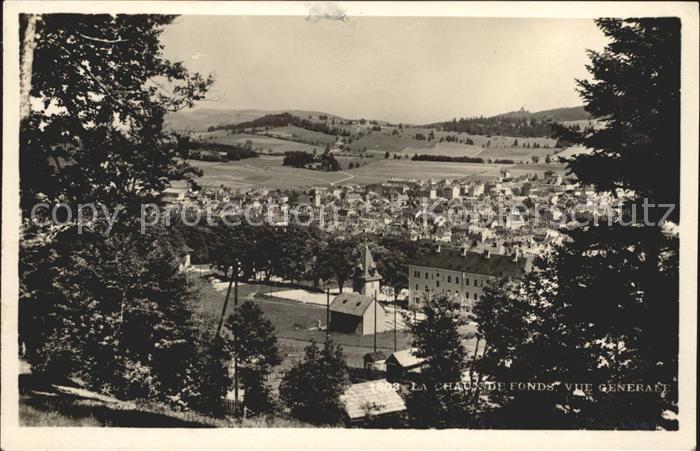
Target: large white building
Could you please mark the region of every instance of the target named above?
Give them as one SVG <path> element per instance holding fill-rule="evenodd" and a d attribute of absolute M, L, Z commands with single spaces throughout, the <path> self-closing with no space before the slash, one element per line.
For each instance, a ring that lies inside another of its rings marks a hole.
<path fill-rule="evenodd" d="M 530 268 L 530 262 L 528 258 L 492 254 L 488 252 L 478 253 L 455 249 L 438 249 L 437 252 L 423 256 L 409 263 L 409 305 L 419 304 L 436 295 L 446 295 L 458 299 L 464 312 L 471 312 L 474 302 L 478 300 L 483 293 L 484 288 L 489 281 L 502 277 L 521 278 Z"/>

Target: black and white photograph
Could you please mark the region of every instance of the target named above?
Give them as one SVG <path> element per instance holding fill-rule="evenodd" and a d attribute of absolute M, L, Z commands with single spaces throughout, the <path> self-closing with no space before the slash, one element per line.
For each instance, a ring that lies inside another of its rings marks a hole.
<path fill-rule="evenodd" d="M 695 442 L 698 131 L 698 4 L 689 2 L 601 3 L 597 5 L 529 3 L 192 2 L 15 2 L 4 3 L 2 291 L 2 408 L 4 449 L 118 447 L 110 431 L 130 436 L 129 448 L 242 447 L 235 434 L 257 433 L 287 449 L 318 432 L 338 439 L 307 446 L 354 448 L 345 429 L 378 438 L 363 447 L 500 447 L 507 436 L 511 447 L 587 447 L 586 434 L 612 433 L 595 446 L 623 449 L 614 440 L 637 438 L 637 448 L 691 449 Z M 209 429 L 224 429 L 230 441 L 175 441 L 177 434 L 206 437 Z M 548 443 L 542 432 L 584 434 Z M 91 434 L 92 441 L 69 445 L 72 434 Z M 163 441 L 140 441 L 138 437 L 157 429 Z M 469 442 L 470 434 L 486 434 L 492 442 Z"/>

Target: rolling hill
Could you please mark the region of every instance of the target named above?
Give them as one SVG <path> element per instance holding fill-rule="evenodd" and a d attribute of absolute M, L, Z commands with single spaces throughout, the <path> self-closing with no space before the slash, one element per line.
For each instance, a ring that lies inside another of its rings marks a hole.
<path fill-rule="evenodd" d="M 168 114 L 165 119 L 165 127 L 171 130 L 198 132 L 205 131 L 211 126 L 215 127 L 220 126 L 236 124 L 252 121 L 267 115 L 286 113 L 303 118 L 307 118 L 310 116 L 317 120 L 319 116 L 325 115 L 330 118 L 340 118 L 339 116 L 317 111 L 297 110 L 293 109 L 283 110 L 241 109 L 227 109 L 197 108 Z"/>
<path fill-rule="evenodd" d="M 507 118 L 520 118 L 532 120 L 543 120 L 549 118 L 556 122 L 587 120 L 591 119 L 593 117 L 589 113 L 585 111 L 583 106 L 579 106 L 575 107 L 568 107 L 545 110 L 537 112 L 531 112 L 524 109 L 524 107 L 517 111 L 500 114 L 494 117 Z"/>

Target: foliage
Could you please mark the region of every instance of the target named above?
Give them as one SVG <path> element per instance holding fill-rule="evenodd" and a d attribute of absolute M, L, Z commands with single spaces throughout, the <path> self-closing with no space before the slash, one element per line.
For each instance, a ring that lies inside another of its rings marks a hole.
<path fill-rule="evenodd" d="M 424 321 L 408 323 L 413 339 L 414 356 L 424 359 L 425 363 L 423 367 L 415 389 L 410 391 L 406 400 L 406 405 L 413 427 L 464 427 L 468 422 L 468 411 L 469 407 L 467 393 L 455 385 L 460 383 L 466 370 L 466 358 L 467 352 L 463 342 L 465 338 L 458 329 L 466 322 L 459 309 L 459 303 L 443 295 L 434 297 L 422 306 L 421 311 L 425 316 Z"/>
<path fill-rule="evenodd" d="M 159 37 L 163 27 L 174 20 L 174 16 L 156 15 L 102 15 L 46 14 L 38 22 L 33 65 L 31 94 L 35 107 L 20 128 L 20 169 L 22 205 L 25 210 L 38 200 L 103 202 L 111 207 L 118 203 L 133 208 L 136 199 L 155 200 L 170 179 L 190 178 L 198 172 L 177 157 L 183 155 L 176 138 L 163 133 L 163 118 L 166 112 L 188 107 L 204 96 L 212 80 L 187 71 L 182 63 L 169 61 L 163 57 Z"/>
<path fill-rule="evenodd" d="M 31 88 L 32 108 L 20 129 L 20 184 L 24 219 L 20 247 L 20 335 L 33 371 L 50 378 L 77 377 L 94 389 L 126 398 L 165 401 L 180 407 L 215 412 L 228 386 L 225 349 L 202 330 L 202 318 L 197 315 L 193 303 L 195 296 L 184 274 L 177 271 L 181 248 L 156 226 L 138 234 L 135 221 L 142 203 L 155 202 L 168 182 L 198 174 L 183 159 L 185 150 L 179 137 L 163 132 L 163 118 L 166 112 L 182 109 L 203 98 L 212 80 L 187 71 L 182 63 L 165 60 L 159 38 L 164 26 L 173 22 L 175 16 L 47 14 L 38 19 Z M 61 227 L 52 225 L 45 216 L 27 220 L 29 209 L 35 202 L 98 203 L 111 214 L 118 208 L 125 209 L 110 234 L 104 220 L 92 217 L 78 225 L 76 217 Z"/>
<path fill-rule="evenodd" d="M 606 124 L 600 129 L 581 132 L 557 126 L 557 133 L 561 139 L 592 149 L 592 153 L 578 155 L 569 161 L 568 166 L 582 183 L 592 185 L 603 191 L 619 188 L 635 191 L 638 199 L 648 198 L 653 203 L 672 204 L 676 206 L 670 220 L 677 221 L 679 217 L 680 186 L 678 182 L 680 174 L 680 21 L 676 18 L 650 19 L 601 19 L 595 22 L 611 41 L 602 52 L 589 52 L 591 63 L 587 68 L 595 80 L 578 80 L 579 91 L 584 99 L 586 110 Z M 661 215 L 664 209 L 658 209 L 654 214 Z"/>
<path fill-rule="evenodd" d="M 493 380 L 540 381 L 553 384 L 554 390 L 531 392 L 495 393 L 491 400 L 500 404 L 490 421 L 509 427 L 636 429 L 677 428 L 677 423 L 667 418 L 666 412 L 677 412 L 678 354 L 678 237 L 665 232 L 656 221 L 659 212 L 650 211 L 653 224 L 604 224 L 570 232 L 570 240 L 536 262 L 536 269 L 519 284 L 506 284 L 488 289 L 475 308 L 488 350 L 479 363 L 479 372 Z M 579 180 L 603 190 L 632 190 L 631 205 L 639 204 L 646 198 L 653 202 L 677 204 L 679 160 L 679 21 L 675 19 L 600 19 L 596 23 L 611 40 L 603 53 L 589 52 L 593 63 L 588 67 L 596 80 L 579 82 L 587 111 L 606 124 L 601 130 L 578 131 L 557 126 L 557 133 L 563 138 L 593 149 L 592 155 L 580 155 L 569 161 L 569 167 Z M 639 384 L 666 389 L 658 392 L 604 392 L 599 385 L 608 383 Z M 593 390 L 573 390 L 565 384 L 580 382 L 592 383 Z M 635 213 L 631 206 L 624 213 L 625 219 Z M 677 220 L 678 208 L 669 219 Z"/>
<path fill-rule="evenodd" d="M 359 243 L 357 239 L 352 237 L 344 237 L 331 235 L 322 249 L 317 259 L 317 266 L 324 269 L 322 272 L 324 278 L 330 278 L 331 275 L 335 277 L 341 292 L 345 283 L 352 274 L 355 266 L 359 258 Z"/>
<path fill-rule="evenodd" d="M 286 166 L 290 166 L 298 168 L 319 169 L 329 171 L 337 171 L 341 169 L 340 163 L 336 160 L 334 156 L 327 151 L 320 155 L 315 155 L 302 151 L 286 151 L 282 164 Z"/>
<path fill-rule="evenodd" d="M 311 164 L 315 161 L 315 156 L 309 153 L 302 151 L 290 151 L 286 152 L 282 164 L 286 166 L 290 166 L 299 168 L 303 168 Z"/>
<path fill-rule="evenodd" d="M 286 372 L 280 386 L 280 397 L 295 418 L 315 424 L 337 424 L 343 419 L 344 411 L 340 398 L 349 384 L 348 372 L 341 347 L 328 340 L 320 350 L 315 341 L 305 348 L 305 355 L 304 360 L 298 363 Z"/>
<path fill-rule="evenodd" d="M 272 128 L 290 126 L 294 126 L 305 129 L 330 135 L 341 136 L 350 136 L 350 132 L 342 128 L 332 127 L 323 122 L 316 122 L 301 118 L 286 112 L 283 113 L 266 115 L 252 120 L 236 124 L 216 126 L 212 129 L 217 130 L 230 130 L 238 132 L 242 132 L 248 129 L 268 128 Z"/>
<path fill-rule="evenodd" d="M 417 154 L 412 157 L 412 161 L 433 161 L 448 162 L 471 163 L 484 163 L 484 159 L 479 157 L 459 156 L 433 155 L 434 154 Z"/>
<path fill-rule="evenodd" d="M 273 405 L 270 388 L 266 382 L 274 367 L 282 363 L 273 326 L 270 321 L 265 318 L 262 310 L 253 301 L 246 301 L 235 310 L 229 317 L 226 323 L 226 328 L 235 337 L 232 341 L 232 349 L 234 357 L 237 361 L 240 378 L 245 392 L 244 403 L 245 407 L 258 414 L 272 411 Z"/>
<path fill-rule="evenodd" d="M 23 260 L 22 269 L 31 289 L 21 303 L 26 321 L 23 334 L 29 346 L 27 358 L 34 372 L 52 377 L 78 377 L 92 388 L 128 399 L 155 399 L 174 403 L 179 406 L 214 411 L 221 393 L 226 391 L 225 351 L 210 344 L 210 337 L 201 337 L 202 319 L 195 314 L 193 303 L 195 296 L 184 274 L 177 271 L 178 251 L 154 231 L 144 237 L 117 235 L 106 238 L 99 235 L 87 234 L 77 235 L 74 230 L 68 230 L 56 239 L 30 250 L 36 254 Z"/>
<path fill-rule="evenodd" d="M 678 333 L 668 333 L 678 328 L 678 304 L 677 240 L 660 235 L 653 229 L 627 228 L 617 225 L 572 232 L 572 241 L 536 262 L 536 269 L 521 282 L 507 282 L 488 288 L 475 307 L 480 333 L 485 339 L 489 349 L 479 363 L 479 370 L 493 380 L 558 383 L 557 390 L 542 392 L 518 392 L 502 396 L 497 419 L 510 427 L 613 428 L 653 429 L 658 425 L 673 429 L 674 423 L 662 419 L 662 411 L 676 409 Z M 670 390 L 663 393 L 604 393 L 597 388 L 604 383 L 667 384 Z M 593 392 L 577 394 L 560 384 L 586 381 L 593 384 Z"/>

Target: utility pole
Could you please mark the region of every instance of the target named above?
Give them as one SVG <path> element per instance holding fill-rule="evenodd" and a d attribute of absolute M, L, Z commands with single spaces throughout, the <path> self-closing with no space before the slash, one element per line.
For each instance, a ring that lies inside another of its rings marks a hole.
<path fill-rule="evenodd" d="M 377 294 L 375 290 L 374 299 L 374 336 L 373 345 L 374 353 L 378 352 L 377 351 Z"/>
<path fill-rule="evenodd" d="M 237 334 L 234 334 L 234 348 L 236 352 L 234 356 L 234 393 L 236 414 L 238 414 L 239 398 L 239 384 L 238 361 Z M 234 312 L 238 305 L 238 280 L 240 268 L 240 264 L 237 260 L 236 265 L 234 279 L 235 283 L 234 296 Z"/>
<path fill-rule="evenodd" d="M 231 292 L 234 278 L 233 280 L 235 270 L 232 265 L 232 272 L 228 287 L 222 312 L 218 326 L 216 336 L 220 336 L 220 334 L 223 324 Z M 237 274 L 236 277 L 237 280 Z"/>
<path fill-rule="evenodd" d="M 394 350 L 396 353 L 397 349 L 397 296 L 395 291 L 394 294 L 394 344 Z"/>
<path fill-rule="evenodd" d="M 329 308 L 330 304 L 330 297 L 329 288 L 327 283 L 325 283 L 326 287 L 327 300 L 326 311 L 326 342 L 328 342 L 330 338 L 330 312 Z"/>

